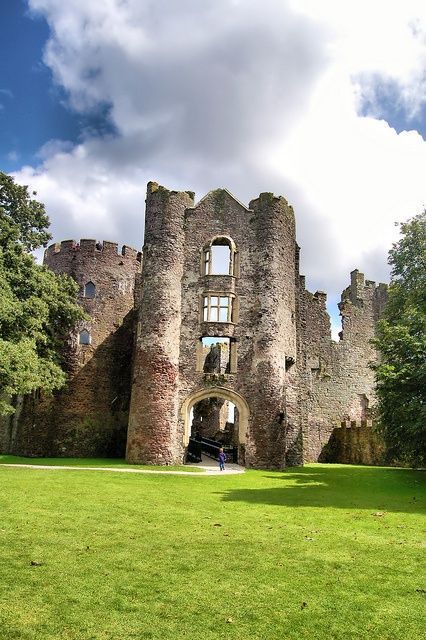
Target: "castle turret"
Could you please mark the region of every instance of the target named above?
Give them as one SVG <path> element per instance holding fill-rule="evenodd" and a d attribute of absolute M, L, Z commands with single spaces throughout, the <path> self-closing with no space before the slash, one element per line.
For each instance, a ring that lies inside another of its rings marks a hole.
<path fill-rule="evenodd" d="M 119 252 L 117 243 L 82 238 L 79 242 L 69 240 L 49 246 L 45 251 L 44 264 L 57 274 L 71 275 L 80 287 L 78 300 L 87 313 L 87 318 L 79 323 L 68 337 L 64 346 L 62 357 L 68 376 L 68 384 L 53 397 L 42 393 L 26 397 L 16 436 L 10 446 L 12 452 L 35 455 L 96 456 L 124 456 L 130 394 L 130 377 L 133 340 L 134 277 L 141 269 L 141 253 L 125 245 Z"/>
<path fill-rule="evenodd" d="M 79 369 L 87 363 L 100 347 L 104 355 L 106 349 L 121 350 L 110 337 L 128 320 L 127 316 L 133 310 L 134 298 L 135 276 L 141 271 L 141 253 L 127 246 L 123 246 L 119 252 L 118 243 L 106 241 L 97 241 L 93 239 L 83 239 L 78 242 L 70 239 L 50 246 L 45 251 L 44 264 L 57 274 L 63 273 L 71 276 L 80 287 L 78 299 L 89 317 L 78 326 L 70 338 L 71 356 L 67 363 L 69 370 L 74 368 Z M 105 370 L 114 369 L 117 355 L 111 353 L 114 362 L 105 362 Z M 132 349 L 131 340 L 125 350 Z"/>
<path fill-rule="evenodd" d="M 259 466 L 270 466 L 283 467 L 286 463 L 286 458 L 290 457 L 293 464 L 301 460 L 301 443 L 297 443 L 299 431 L 294 373 L 296 357 L 296 335 L 295 314 L 296 310 L 295 287 L 295 264 L 297 249 L 295 238 L 295 224 L 293 211 L 284 198 L 264 193 L 249 205 L 255 214 L 256 236 L 256 250 L 254 258 L 253 354 L 251 364 L 252 389 L 250 394 L 252 417 L 250 453 L 248 449 L 247 461 Z"/>
<path fill-rule="evenodd" d="M 178 437 L 177 429 L 179 408 L 178 401 L 179 365 L 181 314 L 181 283 L 183 271 L 185 243 L 184 222 L 185 208 L 193 206 L 193 198 L 191 193 L 170 191 L 151 181 L 147 190 L 145 229 L 145 242 L 143 252 L 142 288 L 140 304 L 137 340 L 134 362 L 134 368 L 127 448 L 127 461 L 134 462 L 169 464 L 182 461 L 184 453 L 182 437 Z"/>

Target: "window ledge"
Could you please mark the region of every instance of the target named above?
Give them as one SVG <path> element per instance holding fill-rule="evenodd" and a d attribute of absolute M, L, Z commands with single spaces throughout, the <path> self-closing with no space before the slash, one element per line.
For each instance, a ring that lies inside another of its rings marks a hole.
<path fill-rule="evenodd" d="M 230 274 L 204 274 L 200 276 L 202 279 L 207 278 L 229 278 L 236 279 L 237 277 L 236 275 Z"/>
<path fill-rule="evenodd" d="M 236 373 L 234 371 L 229 373 L 203 373 L 203 377 L 206 384 L 217 384 L 224 383 L 231 380 L 235 377 Z"/>
<path fill-rule="evenodd" d="M 223 322 L 201 321 L 201 332 L 202 336 L 217 337 L 229 337 L 233 338 L 235 330 L 236 324 L 231 322 Z"/>

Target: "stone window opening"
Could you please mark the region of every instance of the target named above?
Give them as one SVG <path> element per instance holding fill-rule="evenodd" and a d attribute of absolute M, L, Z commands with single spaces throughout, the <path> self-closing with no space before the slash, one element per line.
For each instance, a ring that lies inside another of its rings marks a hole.
<path fill-rule="evenodd" d="M 206 373 L 204 374 L 221 375 L 233 374 L 237 372 L 237 343 L 234 338 L 213 336 L 203 336 L 198 340 L 197 351 L 197 360 L 196 371 Z"/>
<path fill-rule="evenodd" d="M 232 299 L 230 295 L 212 294 L 203 296 L 203 322 L 232 322 Z"/>
<path fill-rule="evenodd" d="M 203 356 L 203 372 L 205 373 L 226 374 L 230 372 L 230 338 L 220 337 L 201 337 Z"/>
<path fill-rule="evenodd" d="M 96 293 L 96 287 L 95 285 L 91 280 L 84 285 L 83 290 L 83 297 L 87 298 L 92 299 L 95 297 Z"/>
<path fill-rule="evenodd" d="M 91 343 L 91 336 L 89 332 L 85 329 L 83 329 L 79 334 L 79 344 L 82 345 L 90 345 Z"/>
<path fill-rule="evenodd" d="M 208 275 L 210 272 L 210 259 L 211 253 L 209 249 L 208 249 L 204 251 L 204 258 L 203 273 L 204 275 Z"/>
<path fill-rule="evenodd" d="M 235 266 L 236 260 L 236 250 L 235 243 L 229 237 L 216 237 L 208 245 L 204 247 L 203 254 L 202 275 L 236 275 L 236 270 Z"/>

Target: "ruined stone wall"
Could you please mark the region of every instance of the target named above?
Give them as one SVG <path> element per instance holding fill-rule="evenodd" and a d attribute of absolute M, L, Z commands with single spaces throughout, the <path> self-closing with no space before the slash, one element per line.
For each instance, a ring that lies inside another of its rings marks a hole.
<path fill-rule="evenodd" d="M 342 294 L 341 302 L 339 306 L 342 317 L 342 331 L 338 343 L 331 339 L 330 322 L 326 307 L 326 295 L 320 292 L 312 294 L 302 288 L 301 293 L 301 357 L 303 364 L 303 372 L 301 380 L 301 405 L 303 414 L 304 436 L 304 461 L 314 461 L 318 459 L 324 446 L 328 441 L 334 428 L 340 425 L 342 421 L 369 420 L 374 401 L 374 375 L 369 365 L 378 357 L 370 341 L 374 336 L 376 323 L 382 313 L 386 299 L 386 285 L 377 285 L 371 281 L 365 281 L 364 276 L 356 270 L 351 275 L 351 284 Z"/>
<path fill-rule="evenodd" d="M 207 373 L 229 373 L 230 367 L 230 350 L 228 344 L 222 343 L 217 343 L 210 346 L 202 346 L 202 357 L 203 371 Z"/>
<path fill-rule="evenodd" d="M 378 465 L 383 465 L 387 463 L 386 452 L 386 446 L 383 437 L 373 429 L 373 425 L 364 420 L 344 421 L 341 426 L 333 429 L 329 440 L 323 448 L 319 458 L 319 462 L 347 464 Z"/>
<path fill-rule="evenodd" d="M 73 277 L 80 286 L 79 300 L 89 317 L 78 325 L 68 339 L 64 353 L 64 359 L 69 378 L 68 386 L 51 396 L 36 393 L 25 398 L 19 424 L 10 433 L 8 449 L 11 453 L 28 455 L 101 456 L 124 456 L 128 416 L 130 389 L 130 374 L 134 326 L 133 301 L 135 276 L 140 270 L 141 255 L 135 250 L 125 246 L 119 253 L 117 243 L 108 242 L 98 243 L 94 240 L 82 240 L 78 243 L 72 240 L 49 246 L 45 253 L 44 263 L 57 274 L 65 273 Z M 79 344 L 79 333 L 84 330 L 90 334 L 90 344 Z M 93 298 L 86 297 L 94 292 L 84 288 L 91 282 L 95 287 Z"/>
<path fill-rule="evenodd" d="M 295 238 L 295 222 L 293 210 L 284 198 L 265 193 L 249 204 L 255 215 L 256 239 L 253 247 L 254 277 L 253 287 L 254 299 L 251 308 L 250 327 L 252 331 L 251 375 L 246 384 L 252 404 L 253 422 L 252 440 L 254 447 L 255 466 L 268 467 L 281 467 L 302 462 L 302 444 L 300 436 L 300 419 L 297 398 L 297 365 L 289 366 L 290 362 L 296 362 L 296 274 L 295 264 L 297 249 Z"/>
<path fill-rule="evenodd" d="M 185 218 L 185 260 L 182 284 L 182 329 L 180 337 L 180 379 L 179 406 L 196 391 L 210 388 L 214 397 L 214 388 L 221 387 L 244 394 L 240 381 L 240 371 L 244 369 L 246 354 L 249 345 L 243 328 L 247 305 L 251 304 L 251 296 L 252 272 L 249 253 L 251 242 L 254 242 L 253 231 L 249 221 L 253 214 L 247 208 L 237 201 L 225 190 L 212 191 L 194 207 L 187 210 Z M 230 373 L 217 375 L 203 372 L 203 367 L 197 367 L 197 353 L 200 348 L 202 337 L 217 337 L 228 337 L 232 340 L 231 353 L 234 349 L 235 357 Z M 203 251 L 216 237 L 223 237 L 234 243 L 236 249 L 234 274 L 203 275 Z M 230 322 L 204 322 L 202 309 L 203 297 L 209 294 L 227 296 L 232 299 L 233 314 Z M 180 415 L 180 430 L 184 438 L 184 417 Z M 245 440 L 246 432 L 240 437 Z"/>
<path fill-rule="evenodd" d="M 195 405 L 193 409 L 193 419 L 191 435 L 198 435 L 202 437 L 214 439 L 220 431 L 224 430 L 228 416 L 229 402 L 219 398 L 213 398 L 202 400 Z"/>
<path fill-rule="evenodd" d="M 189 432 L 190 409 L 201 419 L 203 410 L 209 409 L 205 428 L 212 433 L 223 428 L 228 402 L 236 404 L 235 423 L 229 435 L 239 448 L 239 463 L 261 468 L 278 468 L 323 459 L 333 442 L 341 461 L 358 461 L 373 458 L 374 442 L 368 444 L 370 412 L 374 403 L 373 374 L 368 364 L 377 356 L 370 342 L 386 300 L 386 287 L 367 280 L 356 270 L 341 299 L 342 331 L 339 343 L 332 340 L 325 293 L 305 291 L 304 279 L 299 276 L 299 249 L 295 240 L 294 212 L 285 199 L 266 192 L 245 206 L 224 189 L 213 190 L 194 206 L 193 193 L 170 191 L 154 183 L 148 183 L 142 273 L 141 255 L 126 246 L 119 254 L 115 243 L 88 240 L 63 242 L 46 249 L 45 262 L 54 272 L 71 274 L 80 286 L 80 301 L 89 316 L 70 336 L 64 353 L 70 380 L 67 388 L 52 398 L 37 394 L 20 400 L 19 412 L 0 433 L 2 450 L 29 455 L 123 455 L 127 439 L 127 461 L 170 465 L 184 461 Z M 205 266 L 213 246 L 229 246 L 231 272 L 216 274 Z M 205 300 L 230 299 L 227 321 L 205 317 Z M 361 421 L 365 431 L 334 430 L 343 422 Z M 229 343 L 203 347 L 202 338 L 229 338 Z M 79 334 L 86 330 L 90 344 L 79 344 Z M 94 284 L 95 296 L 89 297 Z"/>

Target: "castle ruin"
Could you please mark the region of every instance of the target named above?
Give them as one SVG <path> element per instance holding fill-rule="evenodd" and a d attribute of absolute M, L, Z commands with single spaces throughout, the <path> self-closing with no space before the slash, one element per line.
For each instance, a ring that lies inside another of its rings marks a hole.
<path fill-rule="evenodd" d="M 0 451 L 24 455 L 89 456 L 125 456 L 130 463 L 174 464 L 185 462 L 189 438 L 198 430 L 211 437 L 225 429 L 238 451 L 238 462 L 250 467 L 279 468 L 321 459 L 336 428 L 371 429 L 371 409 L 374 404 L 374 377 L 369 365 L 377 357 L 370 342 L 386 300 L 386 285 L 367 281 L 359 271 L 352 271 L 350 285 L 341 295 L 342 329 L 338 343 L 332 339 L 324 292 L 309 293 L 299 272 L 299 248 L 296 242 L 294 211 L 284 198 L 265 192 L 245 206 L 223 188 L 209 193 L 195 205 L 193 192 L 173 192 L 151 181 L 147 190 L 144 246 L 142 254 L 126 246 L 119 252 L 116 243 L 87 240 L 64 242 L 47 247 L 44 262 L 56 273 L 69 273 L 80 286 L 79 300 L 89 316 L 68 338 L 65 348 L 69 384 L 53 396 L 37 393 L 19 400 L 15 415 L 0 427 Z"/>

